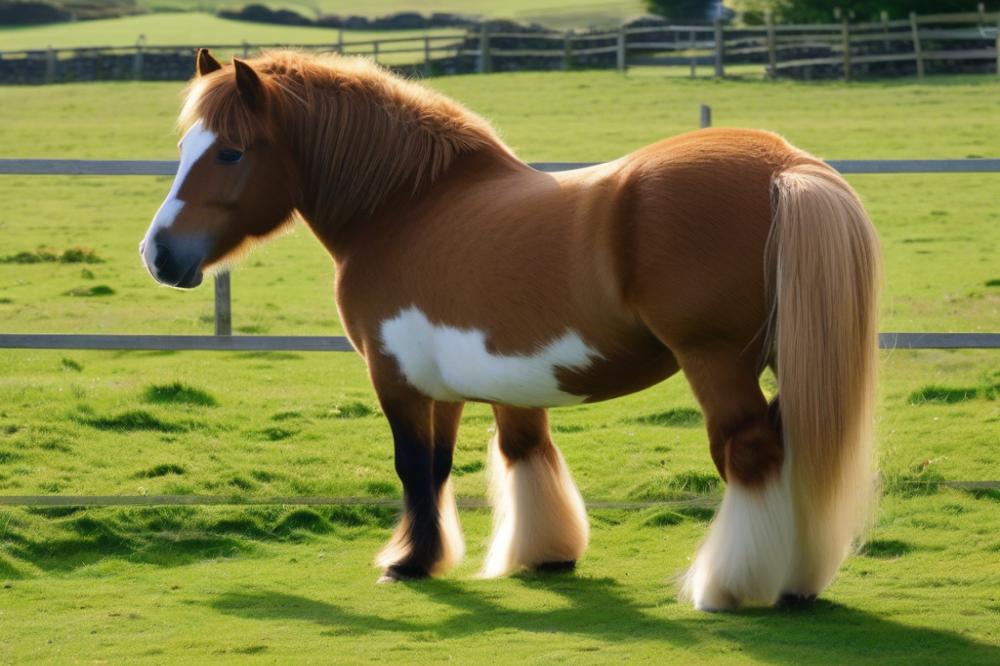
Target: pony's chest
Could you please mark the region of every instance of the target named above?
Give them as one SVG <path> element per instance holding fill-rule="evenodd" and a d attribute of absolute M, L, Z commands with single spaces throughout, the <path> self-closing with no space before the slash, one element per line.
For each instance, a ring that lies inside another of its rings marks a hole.
<path fill-rule="evenodd" d="M 571 329 L 542 345 L 533 354 L 513 355 L 496 354 L 487 347 L 487 335 L 482 331 L 434 324 L 416 307 L 411 307 L 382 322 L 380 326 L 382 352 L 395 360 L 407 382 L 432 399 L 446 401 L 478 400 L 527 407 L 544 407 L 581 403 L 588 396 L 569 393 L 560 386 L 557 373 L 558 369 L 585 370 L 601 355 Z"/>

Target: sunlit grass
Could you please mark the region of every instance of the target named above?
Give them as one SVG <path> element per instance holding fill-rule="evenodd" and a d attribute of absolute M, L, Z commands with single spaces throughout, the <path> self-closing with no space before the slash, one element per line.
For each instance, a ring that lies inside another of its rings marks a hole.
<path fill-rule="evenodd" d="M 462 512 L 470 556 L 449 578 L 419 584 L 376 587 L 370 563 L 395 518 L 387 507 L 0 508 L 0 661 L 310 661 L 607 662 L 978 663 L 1000 662 L 1000 514 L 995 490 L 949 488 L 948 482 L 998 480 L 1000 362 L 995 351 L 883 351 L 878 436 L 882 499 L 868 538 L 818 605 L 810 609 L 699 616 L 677 600 L 672 578 L 687 565 L 720 492 L 695 401 L 680 376 L 623 400 L 553 411 L 553 431 L 586 498 L 613 501 L 702 499 L 698 504 L 629 511 L 594 509 L 592 544 L 576 575 L 477 581 L 490 521 L 483 510 Z M 90 495 L 360 496 L 398 498 L 390 435 L 360 360 L 354 354 L 40 351 L 0 351 L 0 493 Z M 861 85 L 691 81 L 641 72 L 627 77 L 598 73 L 468 76 L 430 82 L 492 118 L 526 159 L 585 160 L 612 157 L 697 124 L 697 103 L 711 103 L 717 123 L 769 127 L 822 156 L 842 158 L 998 156 L 1000 139 L 990 112 L 1000 101 L 1000 85 L 991 78 Z M 135 246 L 168 187 L 168 178 L 0 178 L 0 256 L 89 248 L 101 262 L 0 262 L 0 331 L 207 334 L 213 321 L 211 289 L 185 293 L 154 287 L 139 261 Z M 1000 317 L 996 175 L 853 177 L 881 233 L 888 277 L 882 330 L 997 331 Z M 0 89 L 0 157 L 170 158 L 179 84 L 102 84 Z M 329 260 L 303 228 L 259 250 L 234 275 L 234 327 L 259 333 L 340 334 Z M 459 496 L 485 496 L 485 450 L 493 423 L 487 407 L 470 404 L 463 417 L 454 469 Z M 79 297 L 103 284 L 114 293 Z"/>

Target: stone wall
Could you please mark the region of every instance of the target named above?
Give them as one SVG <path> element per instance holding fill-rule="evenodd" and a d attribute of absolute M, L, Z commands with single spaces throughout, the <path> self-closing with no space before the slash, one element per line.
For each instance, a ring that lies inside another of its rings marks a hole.
<path fill-rule="evenodd" d="M 89 81 L 127 80 L 182 81 L 191 78 L 194 73 L 195 53 L 193 49 L 181 49 L 169 51 L 148 51 L 138 52 L 134 49 L 129 52 L 107 51 L 91 49 L 82 49 L 52 59 L 47 51 L 30 52 L 22 57 L 0 59 L 0 84 L 35 84 Z"/>

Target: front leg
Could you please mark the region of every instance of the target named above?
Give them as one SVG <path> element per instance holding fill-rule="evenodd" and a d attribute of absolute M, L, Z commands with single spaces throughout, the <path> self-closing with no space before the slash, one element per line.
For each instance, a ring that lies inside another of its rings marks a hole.
<path fill-rule="evenodd" d="M 445 571 L 459 562 L 464 555 L 464 541 L 461 531 L 456 503 L 450 478 L 454 449 L 456 445 L 459 425 L 464 404 L 460 402 L 444 402 L 436 401 L 434 405 L 434 447 L 433 458 L 434 480 L 442 539 L 442 557 L 434 571 Z"/>
<path fill-rule="evenodd" d="M 450 487 L 447 481 L 455 428 L 442 428 L 442 442 L 438 443 L 435 437 L 435 421 L 448 421 L 442 414 L 435 415 L 435 405 L 432 400 L 406 387 L 393 382 L 386 386 L 376 382 L 376 390 L 393 435 L 396 472 L 403 484 L 404 507 L 402 516 L 390 541 L 376 558 L 376 564 L 383 569 L 383 581 L 423 578 L 443 571 L 460 558 L 463 549 Z M 443 406 L 439 411 L 454 414 L 456 422 L 461 410 Z"/>

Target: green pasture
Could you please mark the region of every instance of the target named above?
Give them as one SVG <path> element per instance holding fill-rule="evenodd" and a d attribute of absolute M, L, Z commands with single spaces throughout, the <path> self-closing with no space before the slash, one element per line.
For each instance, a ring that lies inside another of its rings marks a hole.
<path fill-rule="evenodd" d="M 154 9 L 155 13 L 108 19 L 36 26 L 0 26 L 0 51 L 28 49 L 134 45 L 140 36 L 144 36 L 148 45 L 201 45 L 250 43 L 257 44 L 333 45 L 338 42 L 339 30 L 329 28 L 302 26 L 287 26 L 222 19 L 209 12 L 234 4 L 226 0 L 140 0 L 139 5 Z M 451 1 L 410 0 L 406 2 L 379 0 L 365 3 L 363 8 L 344 10 L 343 3 L 321 0 L 308 3 L 263 3 L 276 7 L 292 9 L 309 17 L 315 17 L 317 11 L 376 17 L 399 11 L 418 11 L 428 14 L 438 11 L 539 22 L 552 27 L 616 26 L 626 19 L 644 13 L 640 0 L 545 0 L 541 3 L 524 0 L 500 3 L 495 0 Z M 462 28 L 394 31 L 344 30 L 344 42 L 462 33 Z"/>
<path fill-rule="evenodd" d="M 49 47 L 62 48 L 102 46 L 134 46 L 141 35 L 148 45 L 233 45 L 245 42 L 252 44 L 337 45 L 340 31 L 328 28 L 300 26 L 285 26 L 229 20 L 204 13 L 187 12 L 183 13 L 158 13 L 110 19 L 25 27 L 17 26 L 0 26 L 0 51 L 44 48 Z M 421 38 L 425 35 L 460 34 L 462 29 L 436 29 L 415 31 L 383 31 L 345 30 L 342 35 L 345 43 L 405 37 Z"/>
<path fill-rule="evenodd" d="M 440 581 L 377 587 L 370 559 L 387 536 L 395 516 L 387 509 L 267 507 L 0 509 L 0 663 L 219 661 L 224 662 L 516 662 L 797 663 L 1000 663 L 1000 492 L 950 489 L 942 482 L 1000 480 L 1000 355 L 986 351 L 884 351 L 878 430 L 883 496 L 869 536 L 819 603 L 811 608 L 700 615 L 677 601 L 673 578 L 684 569 L 710 519 L 710 509 L 591 510 L 592 546 L 575 575 L 476 581 L 490 524 L 485 510 L 462 512 L 469 554 L 460 568 Z M 359 359 L 352 354 L 0 351 L 0 494 L 81 494 L 344 495 L 398 498 L 389 435 Z M 526 160 L 602 160 L 696 126 L 698 103 L 711 104 L 716 124 L 767 127 L 825 158 L 928 158 L 1000 156 L 995 110 L 1000 102 L 1000 84 L 992 76 L 846 85 L 687 80 L 641 70 L 628 76 L 584 72 L 436 78 L 429 83 L 489 117 Z M 212 289 L 180 292 L 154 286 L 139 262 L 136 245 L 170 184 L 166 177 L 90 178 L 0 176 L 0 330 L 5 332 L 206 333 L 212 329 Z M 996 175 L 853 176 L 881 234 L 887 267 L 882 331 L 1000 331 L 1000 225 Z M 701 419 L 680 377 L 622 400 L 553 411 L 554 431 L 585 497 L 595 500 L 658 500 L 719 495 Z M 116 83 L 0 89 L 0 157 L 171 158 L 180 84 Z M 333 265 L 302 226 L 250 256 L 233 276 L 235 330 L 247 334 L 341 334 L 332 298 Z M 472 404 L 463 418 L 454 474 L 460 496 L 484 496 L 484 454 L 492 423 L 488 409 Z"/>
<path fill-rule="evenodd" d="M 376 17 L 404 11 L 414 11 L 426 14 L 437 12 L 449 12 L 475 16 L 513 19 L 525 22 L 537 22 L 554 27 L 570 27 L 616 25 L 631 17 L 644 14 L 645 10 L 642 0 L 505 0 L 501 3 L 497 0 L 371 0 L 348 7 L 342 0 L 311 0 L 307 2 L 291 0 L 261 3 L 276 8 L 290 9 L 309 17 L 327 13 Z M 224 0 L 138 0 L 136 4 L 155 10 L 181 11 L 198 10 L 214 10 L 239 4 Z"/>

